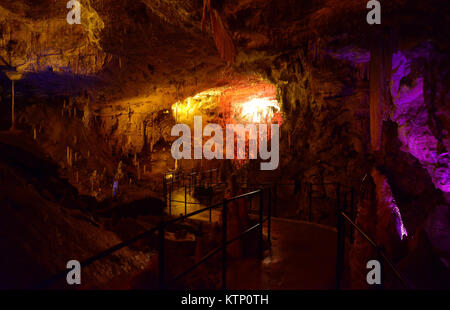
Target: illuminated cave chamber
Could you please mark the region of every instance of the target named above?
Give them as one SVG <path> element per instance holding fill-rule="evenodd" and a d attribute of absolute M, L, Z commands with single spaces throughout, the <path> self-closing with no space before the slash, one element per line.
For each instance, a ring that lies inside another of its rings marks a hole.
<path fill-rule="evenodd" d="M 445 1 L 383 1 L 382 25 L 367 25 L 365 1 L 204 0 L 82 0 L 82 25 L 68 25 L 65 1 L 0 1 L 0 254 L 0 288 L 27 288 L 66 269 L 68 260 L 88 258 L 145 232 L 168 220 L 234 196 L 271 185 L 274 210 L 272 252 L 266 242 L 262 263 L 256 252 L 258 237 L 251 234 L 232 255 L 238 267 L 231 288 L 255 288 L 247 273 L 257 273 L 262 288 L 296 288 L 333 289 L 336 284 L 338 204 L 353 214 L 352 220 L 383 249 L 395 267 L 419 288 L 450 288 L 450 155 L 449 89 L 450 55 L 448 18 L 450 8 Z M 170 151 L 177 138 L 170 134 L 176 124 L 187 124 L 193 133 L 195 116 L 201 116 L 203 129 L 209 124 L 219 124 L 224 132 L 227 125 L 280 124 L 279 165 L 274 171 L 261 171 L 260 160 L 240 159 L 226 160 L 186 159 L 176 161 Z M 158 288 L 158 233 L 108 256 L 85 269 L 82 288 Z M 162 241 L 169 245 L 166 252 L 168 276 L 173 276 L 222 242 L 220 213 L 198 215 L 168 228 Z M 367 289 L 367 262 L 380 254 L 357 231 L 346 226 L 343 287 Z M 177 288 L 220 289 L 220 253 Z M 251 202 L 252 212 L 235 212 L 229 216 L 236 233 L 259 218 L 257 199 Z M 386 275 L 386 288 L 401 288 L 393 273 Z M 167 189 L 184 174 L 187 181 L 171 190 L 171 205 Z M 66 289 L 64 281 L 54 286 Z"/>
<path fill-rule="evenodd" d="M 216 122 L 224 125 L 236 123 L 269 123 L 273 122 L 281 123 L 281 108 L 276 96 L 276 90 L 274 85 L 260 80 L 255 79 L 236 83 L 219 88 L 215 88 L 199 93 L 180 102 L 175 103 L 172 107 L 173 114 L 177 122 L 183 122 L 192 123 L 194 115 L 200 115 L 204 117 L 206 122 Z"/>
<path fill-rule="evenodd" d="M 271 134 L 270 129 L 272 124 L 282 125 L 282 114 L 280 104 L 276 97 L 276 89 L 274 85 L 270 83 L 254 77 L 247 77 L 249 78 L 233 82 L 225 86 L 207 90 L 187 98 L 172 105 L 172 114 L 178 124 L 186 124 L 190 126 L 193 133 L 194 131 L 194 116 L 202 116 L 203 128 L 209 124 L 219 124 L 225 137 L 227 125 L 243 125 L 244 127 L 250 124 L 266 124 L 268 129 L 267 138 L 270 144 Z M 250 137 L 250 132 L 245 134 L 245 140 L 246 150 L 245 154 L 247 161 L 240 161 L 241 164 L 248 161 L 249 157 L 255 158 L 258 155 L 254 154 L 250 157 L 249 142 L 250 138 L 257 140 L 260 134 L 257 131 L 254 136 Z M 223 147 L 225 151 L 227 141 L 223 141 Z M 204 143 L 208 138 L 203 137 Z M 227 157 L 226 150 L 223 157 Z M 234 159 L 237 159 L 237 150 Z M 237 133 L 235 139 L 239 139 Z"/>

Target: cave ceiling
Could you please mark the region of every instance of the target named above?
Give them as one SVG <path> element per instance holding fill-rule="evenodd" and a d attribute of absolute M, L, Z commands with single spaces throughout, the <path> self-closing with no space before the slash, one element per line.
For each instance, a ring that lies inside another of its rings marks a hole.
<path fill-rule="evenodd" d="M 307 1 L 303 0 L 212 0 L 210 11 L 217 11 L 235 46 L 236 52 L 233 62 L 225 61 L 218 52 L 208 20 L 206 29 L 202 32 L 203 0 L 123 0 L 82 0 L 82 25 L 68 25 L 66 21 L 67 12 L 66 1 L 54 0 L 0 0 L 0 51 L 2 72 L 11 66 L 24 73 L 22 91 L 45 95 L 67 95 L 88 90 L 103 102 L 142 101 L 166 103 L 192 95 L 203 90 L 247 78 L 249 74 L 265 72 L 264 66 L 270 66 L 274 57 L 313 45 L 325 50 L 336 57 L 352 61 L 366 61 L 372 31 L 365 21 L 366 10 L 365 1 L 357 0 L 340 1 L 332 0 Z M 450 15 L 444 1 L 415 1 L 397 0 L 383 3 L 383 28 L 395 31 L 399 47 L 413 46 L 422 40 L 432 39 L 436 36 L 448 39 L 448 29 L 440 29 L 441 25 L 447 23 Z M 440 39 L 441 44 L 448 41 Z M 253 61 L 256 65 L 248 66 Z"/>

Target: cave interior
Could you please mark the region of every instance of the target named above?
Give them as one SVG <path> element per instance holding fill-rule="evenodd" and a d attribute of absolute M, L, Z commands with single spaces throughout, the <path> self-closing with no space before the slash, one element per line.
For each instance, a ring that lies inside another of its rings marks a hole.
<path fill-rule="evenodd" d="M 0 0 L 0 288 L 113 289 L 299 289 L 450 288 L 450 93 L 450 6 L 444 0 L 381 0 L 381 24 L 368 24 L 366 1 L 299 0 L 80 0 L 80 23 L 69 23 L 72 6 L 66 7 L 66 1 L 40 0 Z M 367 283 L 367 263 L 372 260 L 384 261 L 382 283 Z M 66 276 L 70 261 L 82 262 L 82 284 L 72 285 Z M 228 128 L 249 129 L 242 134 L 228 135 Z M 182 131 L 187 142 L 177 148 Z M 196 263 L 195 270 L 182 274 Z"/>

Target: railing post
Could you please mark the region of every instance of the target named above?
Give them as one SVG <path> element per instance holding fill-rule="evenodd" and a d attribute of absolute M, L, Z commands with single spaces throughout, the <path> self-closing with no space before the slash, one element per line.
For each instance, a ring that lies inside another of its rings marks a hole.
<path fill-rule="evenodd" d="M 274 200 L 274 216 L 277 216 L 278 199 L 278 186 L 279 185 L 275 184 L 274 195 L 275 195 Z"/>
<path fill-rule="evenodd" d="M 185 217 L 187 214 L 187 189 L 185 186 L 185 190 L 184 193 L 185 195 L 184 194 L 185 198 Z"/>
<path fill-rule="evenodd" d="M 165 250 L 164 246 L 165 240 L 165 228 L 163 223 L 162 223 L 159 228 L 159 243 L 158 264 L 159 286 L 161 290 L 164 286 L 165 278 L 165 268 L 164 264 L 165 256 Z"/>
<path fill-rule="evenodd" d="M 173 179 L 171 183 L 170 182 L 169 195 L 169 214 L 172 215 L 172 199 L 173 183 Z"/>
<path fill-rule="evenodd" d="M 344 261 L 345 249 L 345 235 L 344 228 L 343 217 L 341 213 L 342 209 L 340 201 L 340 184 L 337 184 L 336 192 L 337 220 L 337 245 L 336 268 L 336 289 L 340 289 L 340 286 L 342 278 Z"/>
<path fill-rule="evenodd" d="M 312 187 L 313 185 L 310 181 L 308 188 L 308 204 L 309 212 L 308 210 L 309 222 L 313 221 L 312 220 Z"/>
<path fill-rule="evenodd" d="M 163 179 L 163 191 L 164 203 L 166 209 L 167 207 L 167 187 L 166 174 L 164 174 Z"/>
<path fill-rule="evenodd" d="M 378 289 L 383 290 L 385 286 L 385 282 L 384 265 L 384 261 L 383 256 L 382 254 L 384 250 L 383 246 L 378 246 L 377 249 L 377 258 L 380 265 L 381 270 L 380 271 L 380 276 L 381 280 L 380 285 L 377 286 Z"/>
<path fill-rule="evenodd" d="M 213 197 L 211 196 L 213 195 L 209 196 L 208 202 L 209 212 L 209 223 L 212 223 L 212 203 Z"/>
<path fill-rule="evenodd" d="M 354 197 L 354 189 L 352 186 L 351 190 L 350 203 L 350 207 L 351 217 L 352 221 L 355 221 L 355 214 Z M 354 239 L 354 234 L 355 230 L 352 224 L 350 234 L 350 241 L 353 245 Z"/>
<path fill-rule="evenodd" d="M 224 200 L 223 204 L 222 217 L 222 289 L 225 290 L 226 288 L 227 258 L 227 207 L 228 201 Z"/>
<path fill-rule="evenodd" d="M 193 192 L 192 191 L 192 174 L 189 174 L 189 193 Z"/>
<path fill-rule="evenodd" d="M 261 188 L 260 190 L 260 195 L 259 193 L 260 198 L 260 202 L 259 219 L 259 255 L 262 260 L 263 257 L 263 209 L 264 203 L 263 196 L 264 192 Z"/>
<path fill-rule="evenodd" d="M 271 244 L 271 218 L 272 200 L 272 187 L 269 187 L 269 192 L 268 209 L 268 242 L 270 246 Z"/>

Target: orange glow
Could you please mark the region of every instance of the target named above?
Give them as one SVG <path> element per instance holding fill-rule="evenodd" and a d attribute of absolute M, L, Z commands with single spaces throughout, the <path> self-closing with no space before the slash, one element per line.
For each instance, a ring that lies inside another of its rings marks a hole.
<path fill-rule="evenodd" d="M 242 104 L 242 109 L 241 116 L 249 122 L 260 123 L 266 120 L 270 121 L 274 117 L 274 113 L 280 112 L 280 107 L 278 101 L 270 98 L 254 98 Z"/>

